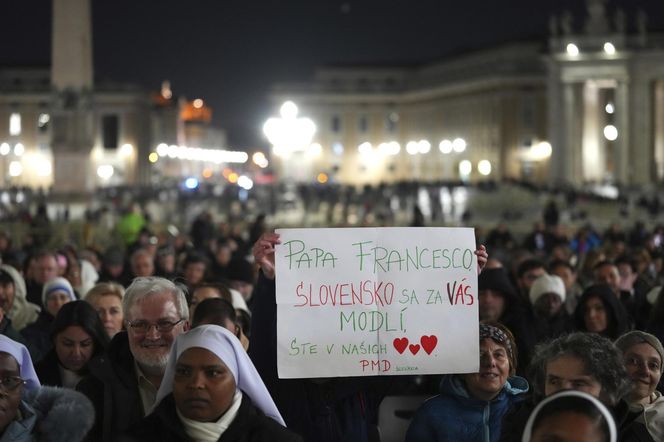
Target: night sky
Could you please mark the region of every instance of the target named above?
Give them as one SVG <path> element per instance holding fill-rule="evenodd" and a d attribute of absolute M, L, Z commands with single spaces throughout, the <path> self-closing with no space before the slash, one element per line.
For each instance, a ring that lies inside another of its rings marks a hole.
<path fill-rule="evenodd" d="M 203 99 L 214 109 L 214 124 L 227 130 L 232 148 L 249 148 L 266 143 L 261 134 L 262 124 L 269 115 L 267 96 L 271 85 L 277 82 L 309 80 L 317 66 L 354 63 L 363 64 L 415 63 L 430 61 L 461 52 L 517 40 L 538 39 L 545 42 L 549 15 L 571 8 L 579 21 L 585 10 L 582 0 L 407 0 L 280 0 L 92 0 L 95 80 L 134 83 L 156 91 L 164 79 L 170 79 L 174 94 Z M 48 65 L 50 58 L 51 5 L 49 0 L 6 0 L 1 2 L 0 65 Z M 612 0 L 611 5 L 622 5 L 632 24 L 634 12 L 639 5 L 649 13 L 649 28 L 664 30 L 664 0 Z"/>

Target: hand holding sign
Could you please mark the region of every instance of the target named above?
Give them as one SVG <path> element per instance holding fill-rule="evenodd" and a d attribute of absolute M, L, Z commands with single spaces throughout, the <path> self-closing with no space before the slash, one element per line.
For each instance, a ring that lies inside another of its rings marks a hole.
<path fill-rule="evenodd" d="M 276 244 L 280 244 L 279 235 L 275 233 L 264 233 L 254 245 L 252 250 L 255 262 L 259 264 L 265 276 L 269 279 L 274 279 L 275 275 L 275 260 L 274 253 Z"/>

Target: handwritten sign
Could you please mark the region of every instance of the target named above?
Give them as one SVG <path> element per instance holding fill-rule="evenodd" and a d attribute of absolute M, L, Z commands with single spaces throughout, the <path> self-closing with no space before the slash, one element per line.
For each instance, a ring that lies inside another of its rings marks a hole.
<path fill-rule="evenodd" d="M 468 228 L 332 228 L 328 229 L 278 229 L 282 243 L 276 247 L 277 348 L 279 378 L 465 373 L 478 371 L 479 337 L 478 322 L 477 273 L 474 232 Z"/>

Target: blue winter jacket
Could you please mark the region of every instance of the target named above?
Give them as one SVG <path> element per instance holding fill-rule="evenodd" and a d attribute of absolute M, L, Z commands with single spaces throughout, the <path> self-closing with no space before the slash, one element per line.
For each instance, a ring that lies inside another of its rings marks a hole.
<path fill-rule="evenodd" d="M 528 384 L 525 379 L 517 376 L 510 377 L 501 392 L 492 401 L 487 401 L 471 398 L 461 377 L 457 375 L 450 375 L 444 377 L 441 383 L 441 393 L 425 402 L 418 410 L 408 429 L 405 442 L 444 442 L 449 441 L 462 442 L 495 442 L 499 441 L 502 419 L 506 412 L 515 404 L 525 399 L 525 394 L 528 390 Z"/>

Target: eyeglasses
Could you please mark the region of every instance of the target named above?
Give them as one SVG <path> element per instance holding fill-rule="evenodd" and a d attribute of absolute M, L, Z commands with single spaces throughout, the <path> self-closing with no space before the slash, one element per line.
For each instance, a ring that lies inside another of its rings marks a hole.
<path fill-rule="evenodd" d="M 184 321 L 184 319 L 181 319 L 175 322 L 167 320 L 160 320 L 155 323 L 151 323 L 145 320 L 127 321 L 129 328 L 136 333 L 143 334 L 147 333 L 150 329 L 154 326 L 159 333 L 166 333 L 172 331 L 175 326 L 180 323 Z"/>
<path fill-rule="evenodd" d="M 18 376 L 8 376 L 0 378 L 0 389 L 7 391 L 12 391 L 16 389 L 19 385 L 23 385 L 27 382 Z"/>

